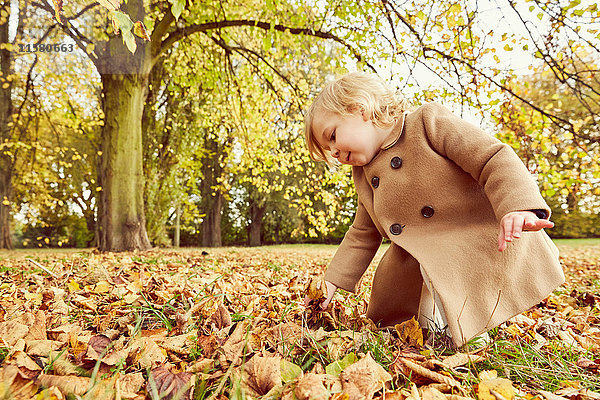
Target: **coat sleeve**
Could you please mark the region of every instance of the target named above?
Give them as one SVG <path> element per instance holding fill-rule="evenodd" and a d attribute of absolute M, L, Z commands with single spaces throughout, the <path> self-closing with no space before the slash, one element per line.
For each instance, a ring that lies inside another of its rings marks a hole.
<path fill-rule="evenodd" d="M 446 108 L 436 103 L 432 103 L 423 107 L 422 116 L 426 135 L 432 148 L 439 154 L 451 160 L 468 173 L 482 186 L 493 208 L 498 222 L 507 212 L 527 210 L 544 210 L 550 217 L 550 209 L 542 197 L 535 181 L 523 163 L 510 146 L 489 135 L 479 128 L 454 115 Z"/>
<path fill-rule="evenodd" d="M 329 265 L 325 274 L 324 279 L 347 291 L 355 292 L 359 281 L 375 255 L 381 243 L 382 237 L 359 198 L 359 205 L 353 223 L 346 233 L 332 260 Z"/>

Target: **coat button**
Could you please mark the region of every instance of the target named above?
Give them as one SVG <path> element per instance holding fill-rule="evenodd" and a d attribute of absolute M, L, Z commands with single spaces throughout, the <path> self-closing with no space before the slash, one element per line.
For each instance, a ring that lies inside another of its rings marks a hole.
<path fill-rule="evenodd" d="M 434 211 L 433 207 L 430 206 L 426 206 L 422 208 L 421 213 L 423 217 L 428 218 L 432 217 L 434 215 Z"/>
<path fill-rule="evenodd" d="M 379 185 L 379 179 L 380 181 L 379 177 L 375 176 L 371 179 L 371 181 L 373 188 L 377 188 Z"/>
<path fill-rule="evenodd" d="M 403 225 L 397 223 L 390 225 L 390 232 L 394 235 L 398 235 L 402 232 L 403 228 Z"/>
<path fill-rule="evenodd" d="M 402 158 L 396 156 L 392 158 L 390 164 L 393 169 L 397 169 L 401 167 L 402 165 Z"/>

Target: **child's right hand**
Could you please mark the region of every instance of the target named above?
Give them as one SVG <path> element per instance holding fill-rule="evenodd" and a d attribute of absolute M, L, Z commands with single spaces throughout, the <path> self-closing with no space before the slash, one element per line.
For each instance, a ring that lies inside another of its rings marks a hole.
<path fill-rule="evenodd" d="M 321 309 L 325 310 L 327 308 L 330 303 L 332 299 L 334 294 L 338 287 L 332 283 L 328 281 L 325 281 L 326 291 L 327 291 L 326 298 L 320 305 Z M 305 296 L 304 301 L 304 305 L 307 306 L 311 300 L 309 296 Z"/>

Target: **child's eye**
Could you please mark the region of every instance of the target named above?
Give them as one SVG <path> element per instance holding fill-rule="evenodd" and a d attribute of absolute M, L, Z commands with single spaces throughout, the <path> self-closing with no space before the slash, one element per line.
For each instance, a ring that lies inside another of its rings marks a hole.
<path fill-rule="evenodd" d="M 333 130 L 331 135 L 330 137 L 330 141 L 335 142 L 336 136 L 336 132 L 337 131 Z"/>

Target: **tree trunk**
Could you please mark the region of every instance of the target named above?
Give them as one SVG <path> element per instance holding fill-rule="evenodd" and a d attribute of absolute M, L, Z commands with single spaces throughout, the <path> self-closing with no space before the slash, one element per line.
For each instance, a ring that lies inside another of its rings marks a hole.
<path fill-rule="evenodd" d="M 177 203 L 176 210 L 176 214 L 175 227 L 173 244 L 176 248 L 180 247 L 180 225 L 181 209 L 181 205 Z"/>
<path fill-rule="evenodd" d="M 264 206 L 260 206 L 254 201 L 250 199 L 250 213 L 251 221 L 249 225 L 249 246 L 260 246 L 262 243 L 261 239 L 262 221 L 266 208 Z"/>
<path fill-rule="evenodd" d="M 201 209 L 205 216 L 202 225 L 202 246 L 209 247 L 215 247 L 222 246 L 221 229 L 222 214 L 225 198 L 219 187 L 219 178 L 221 177 L 223 170 L 221 163 L 227 154 L 227 145 L 220 143 L 217 138 L 209 134 L 205 140 L 204 146 L 206 153 L 202 159 L 202 174 L 203 178 L 200 183 L 201 203 Z"/>
<path fill-rule="evenodd" d="M 105 43 L 95 64 L 100 74 L 102 83 L 102 102 L 104 114 L 104 125 L 102 131 L 98 178 L 101 188 L 98 210 L 98 246 L 101 251 L 145 250 L 151 247 L 147 234 L 143 200 L 144 180 L 142 165 L 143 160 L 142 143 L 142 117 L 148 90 L 148 79 L 152 66 L 151 47 L 139 38 L 135 39 L 137 48 L 132 54 L 123 43 L 121 36 L 113 36 Z M 134 20 L 143 20 L 145 13 L 143 1 L 133 0 L 123 5 L 124 11 Z"/>
<path fill-rule="evenodd" d="M 0 148 L 0 249 L 12 249 L 12 244 L 10 226 L 10 202 L 12 199 L 12 172 L 13 164 L 12 159 L 9 154 L 9 148 Z M 10 126 L 12 111 L 12 101 L 11 94 L 12 86 L 11 82 L 5 79 L 11 75 L 11 56 L 9 50 L 5 49 L 0 46 L 0 144 L 10 141 Z M 0 4 L 0 45 L 9 42 L 8 30 L 10 17 L 10 0 L 3 0 Z"/>
<path fill-rule="evenodd" d="M 207 247 L 217 247 L 222 246 L 221 231 L 221 227 L 223 204 L 224 197 L 222 193 L 217 190 L 212 197 L 211 201 L 207 202 L 209 205 L 206 211 L 206 215 L 202 224 L 202 246 Z"/>
<path fill-rule="evenodd" d="M 100 178 L 101 190 L 99 209 L 99 250 L 106 251 L 145 250 L 151 247 L 147 235 L 143 199 L 144 183 L 142 165 L 142 132 L 141 125 L 143 109 L 147 90 L 147 76 L 124 74 L 103 74 L 102 78 L 104 99 L 105 124 L 103 128 Z"/>
<path fill-rule="evenodd" d="M 4 174 L 4 156 L 0 155 L 0 249 L 12 249 L 12 245 L 10 225 L 11 220 L 10 215 L 10 206 L 9 202 L 12 196 L 11 183 L 11 173 Z"/>

